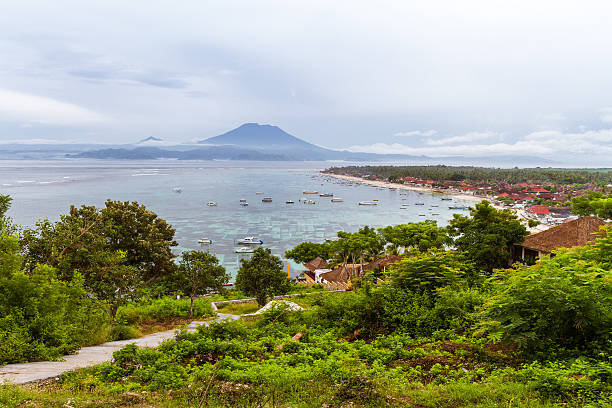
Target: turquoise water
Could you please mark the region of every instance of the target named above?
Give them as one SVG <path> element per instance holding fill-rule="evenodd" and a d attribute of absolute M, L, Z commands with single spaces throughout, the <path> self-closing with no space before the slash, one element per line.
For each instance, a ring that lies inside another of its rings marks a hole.
<path fill-rule="evenodd" d="M 444 226 L 456 210 L 448 210 L 449 204 L 471 205 L 460 200 L 442 202 L 441 195 L 398 190 L 378 189 L 373 186 L 340 184 L 338 180 L 319 175 L 319 171 L 333 164 L 322 162 L 225 162 L 221 161 L 199 162 L 155 161 L 0 161 L 0 193 L 13 196 L 13 203 L 9 214 L 18 225 L 32 225 L 40 218 L 58 219 L 60 214 L 67 213 L 71 204 L 103 206 L 105 199 L 139 201 L 176 227 L 177 253 L 183 250 L 201 248 L 197 241 L 204 236 L 214 240 L 209 250 L 215 253 L 229 272 L 235 274 L 239 266 L 239 260 L 250 255 L 234 253 L 236 240 L 245 236 L 257 236 L 278 256 L 302 241 L 321 241 L 334 236 L 340 230 L 352 232 L 367 224 L 374 227 L 433 219 Z M 310 190 L 333 194 L 344 199 L 343 203 L 332 203 L 330 198 L 301 194 Z M 358 201 L 379 200 L 377 206 L 359 206 Z M 303 197 L 315 200 L 315 205 L 301 204 L 298 200 Z M 247 199 L 249 207 L 240 207 L 239 199 Z M 272 197 L 272 203 L 262 203 L 262 197 Z M 217 202 L 217 207 L 205 206 L 208 201 Z M 297 266 L 292 264 L 290 270 L 292 276 Z M 290 198 L 296 204 L 284 204 Z M 174 192 L 179 187 L 182 193 Z"/>

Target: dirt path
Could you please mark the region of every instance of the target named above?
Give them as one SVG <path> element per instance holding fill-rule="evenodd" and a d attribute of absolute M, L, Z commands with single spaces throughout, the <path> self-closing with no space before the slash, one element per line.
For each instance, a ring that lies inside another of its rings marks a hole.
<path fill-rule="evenodd" d="M 14 364 L 10 364 L 0 367 L 0 383 L 11 383 L 20 384 L 37 381 L 59 376 L 64 372 L 95 365 L 112 360 L 112 353 L 129 344 L 147 347 L 155 347 L 165 340 L 175 337 L 175 329 L 148 335 L 135 339 L 109 342 L 94 346 L 81 348 L 76 354 L 64 356 L 62 361 L 49 361 Z M 241 316 L 222 313 L 217 313 L 217 318 L 210 321 L 193 321 L 188 326 L 188 331 L 195 331 L 198 326 L 203 325 L 208 326 L 212 321 L 235 320 Z"/>

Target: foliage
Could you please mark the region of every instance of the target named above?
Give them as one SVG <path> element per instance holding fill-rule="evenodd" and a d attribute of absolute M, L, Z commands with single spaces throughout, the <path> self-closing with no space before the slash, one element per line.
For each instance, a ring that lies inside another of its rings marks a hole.
<path fill-rule="evenodd" d="M 487 330 L 491 338 L 514 343 L 530 354 L 555 350 L 577 350 L 594 353 L 608 349 L 612 340 L 610 329 L 612 325 L 612 250 L 612 234 L 609 228 L 606 235 L 585 247 L 557 251 L 554 258 L 542 260 L 532 266 L 519 266 L 512 270 L 499 271 L 492 279 L 492 296 L 485 304 L 482 327 Z"/>
<path fill-rule="evenodd" d="M 330 247 L 331 251 L 339 262 L 346 265 L 351 258 L 353 265 L 358 261 L 361 263 L 372 260 L 379 256 L 384 250 L 385 243 L 381 235 L 374 229 L 368 226 L 364 226 L 355 233 L 350 233 L 342 231 L 337 232 L 338 240 L 331 242 Z"/>
<path fill-rule="evenodd" d="M 0 239 L 0 257 L 2 261 L 0 269 L 0 363 L 55 359 L 66 353 L 70 353 L 104 335 L 107 322 L 106 315 L 98 302 L 90 298 L 84 288 L 83 280 L 78 273 L 70 283 L 57 280 L 54 268 L 42 265 L 38 266 L 28 275 L 21 270 L 21 257 L 18 253 L 18 240 L 13 237 L 2 235 Z"/>
<path fill-rule="evenodd" d="M 177 244 L 173 241 L 174 230 L 163 220 L 143 206 L 135 202 L 121 202 L 108 200 L 102 210 L 92 206 L 71 207 L 69 214 L 60 216 L 60 222 L 52 223 L 47 220 L 39 221 L 34 229 L 25 229 L 22 235 L 21 244 L 25 257 L 26 270 L 32 271 L 38 264 L 49 264 L 57 269 L 59 279 L 70 282 L 77 270 L 83 276 L 85 286 L 93 292 L 97 298 L 108 302 L 110 315 L 114 318 L 117 308 L 131 296 L 139 286 L 154 279 L 171 275 L 175 268 L 170 247 Z"/>
<path fill-rule="evenodd" d="M 219 262 L 215 255 L 201 251 L 184 251 L 181 256 L 178 272 L 178 282 L 184 293 L 189 295 L 191 302 L 190 318 L 193 314 L 193 303 L 196 296 L 205 294 L 212 290 L 220 293 L 224 291 L 224 286 L 229 280 L 229 276 Z"/>
<path fill-rule="evenodd" d="M 149 322 L 172 318 L 189 318 L 191 312 L 194 317 L 201 318 L 209 317 L 213 315 L 209 299 L 204 298 L 196 299 L 192 305 L 190 299 L 178 299 L 170 297 L 164 297 L 156 299 L 147 299 L 136 302 L 131 302 L 120 307 L 117 313 L 117 320 L 128 325 L 138 325 Z"/>
<path fill-rule="evenodd" d="M 285 257 L 301 264 L 306 263 L 318 257 L 327 260 L 331 258 L 330 247 L 330 242 L 321 243 L 307 242 L 302 242 L 290 250 L 285 251 Z"/>
<path fill-rule="evenodd" d="M 270 249 L 265 249 L 260 247 L 256 249 L 250 259 L 241 259 L 239 269 L 235 281 L 235 286 L 246 295 L 256 297 L 258 304 L 263 306 L 268 298 L 273 296 L 287 293 L 290 287 L 290 283 L 282 269 L 282 263 L 280 259 L 272 254 Z"/>
<path fill-rule="evenodd" d="M 457 214 L 454 215 L 448 226 L 448 234 L 454 238 L 454 246 L 460 251 L 465 252 L 466 256 L 474 262 L 476 266 L 486 271 L 491 271 L 495 268 L 507 267 L 511 258 L 511 248 L 513 244 L 521 244 L 528 233 L 526 229 L 509 209 L 496 210 L 488 201 L 484 200 L 471 209 L 469 217 Z"/>
<path fill-rule="evenodd" d="M 612 183 L 612 171 L 608 169 L 586 169 L 516 168 L 510 169 L 463 166 L 455 166 L 435 165 L 433 166 L 349 166 L 329 169 L 325 171 L 334 174 L 346 174 L 358 176 L 369 175 L 385 179 L 390 178 L 397 180 L 402 180 L 407 176 L 419 178 L 425 180 L 448 181 L 462 181 L 487 184 L 504 182 L 502 183 L 514 184 L 523 182 L 536 183 L 575 184 L 589 184 L 604 185 Z"/>
<path fill-rule="evenodd" d="M 415 223 L 403 224 L 381 228 L 379 231 L 386 242 L 397 248 L 404 248 L 405 251 L 410 248 L 415 248 L 423 252 L 432 249 L 442 249 L 449 241 L 446 231 L 443 227 L 437 227 L 436 221 L 429 221 Z"/>
<path fill-rule="evenodd" d="M 589 191 L 587 195 L 580 196 L 572 199 L 572 213 L 583 216 L 587 216 L 592 215 L 597 216 L 603 219 L 612 219 L 612 196 L 607 196 L 599 192 Z"/>
<path fill-rule="evenodd" d="M 541 224 L 541 221 L 533 219 L 529 219 L 528 222 L 528 227 L 533 228 Z"/>

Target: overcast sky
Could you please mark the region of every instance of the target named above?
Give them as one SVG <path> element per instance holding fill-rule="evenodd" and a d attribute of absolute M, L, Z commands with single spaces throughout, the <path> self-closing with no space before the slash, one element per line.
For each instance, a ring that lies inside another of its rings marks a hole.
<path fill-rule="evenodd" d="M 132 142 L 152 135 L 178 143 L 214 136 L 246 122 L 273 123 L 298 137 L 323 146 L 364 151 L 438 155 L 523 155 L 553 157 L 612 167 L 612 1 L 493 1 L 371 1 L 266 0 L 133 1 L 34 1 L 23 0 L 4 3 L 0 13 L 0 141 L 55 141 Z"/>

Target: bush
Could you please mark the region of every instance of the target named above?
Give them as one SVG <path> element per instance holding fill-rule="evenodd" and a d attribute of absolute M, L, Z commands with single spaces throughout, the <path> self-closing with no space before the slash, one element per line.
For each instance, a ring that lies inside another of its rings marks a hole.
<path fill-rule="evenodd" d="M 177 299 L 172 297 L 164 297 L 162 298 L 130 303 L 120 307 L 117 313 L 117 321 L 132 325 L 167 318 L 188 318 L 190 311 L 190 298 Z M 194 304 L 194 317 L 202 318 L 212 316 L 213 314 L 210 303 L 210 300 L 206 298 L 195 299 Z"/>

